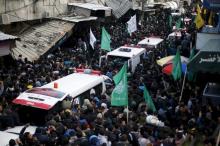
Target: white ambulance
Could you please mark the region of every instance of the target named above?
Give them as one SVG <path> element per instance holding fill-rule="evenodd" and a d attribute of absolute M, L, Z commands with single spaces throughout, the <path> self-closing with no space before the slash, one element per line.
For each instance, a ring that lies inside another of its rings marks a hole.
<path fill-rule="evenodd" d="M 104 59 L 109 63 L 115 62 L 115 63 L 119 65 L 121 64 L 121 67 L 126 61 L 128 64 L 128 69 L 133 73 L 134 73 L 137 66 L 140 62 L 141 59 L 144 55 L 146 51 L 145 48 L 142 48 L 138 46 L 122 46 L 112 51 L 107 53 L 106 56 L 101 56 L 99 62 L 99 66 L 103 65 L 102 64 L 103 59 Z"/>
<path fill-rule="evenodd" d="M 25 106 L 33 107 L 45 110 L 49 110 L 54 107 L 57 103 L 64 100 L 67 96 L 72 98 L 73 99 L 85 93 L 90 91 L 90 89 L 95 89 L 96 91 L 100 90 L 102 91 L 99 92 L 104 93 L 106 89 L 106 86 L 105 81 L 108 80 L 112 80 L 105 75 L 101 75 L 99 71 L 96 71 L 88 69 L 76 69 L 76 73 L 71 74 L 45 85 L 38 88 L 33 88 L 22 93 L 15 99 L 14 98 L 13 103 Z"/>

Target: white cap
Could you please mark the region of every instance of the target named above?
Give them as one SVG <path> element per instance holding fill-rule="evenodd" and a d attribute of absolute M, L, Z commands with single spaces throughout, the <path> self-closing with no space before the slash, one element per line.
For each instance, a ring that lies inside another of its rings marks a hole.
<path fill-rule="evenodd" d="M 103 117 L 101 113 L 98 113 L 97 116 L 97 118 L 102 118 Z"/>
<path fill-rule="evenodd" d="M 73 102 L 75 105 L 78 104 L 79 104 L 79 98 L 75 98 Z"/>
<path fill-rule="evenodd" d="M 101 103 L 101 107 L 104 107 L 106 110 L 107 106 L 106 103 Z"/>

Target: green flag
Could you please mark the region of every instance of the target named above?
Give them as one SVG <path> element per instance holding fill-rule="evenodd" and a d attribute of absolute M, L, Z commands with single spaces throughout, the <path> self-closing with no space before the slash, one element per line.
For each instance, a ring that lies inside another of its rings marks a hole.
<path fill-rule="evenodd" d="M 169 27 L 172 28 L 172 15 L 169 15 Z"/>
<path fill-rule="evenodd" d="M 180 29 L 182 24 L 181 16 L 176 22 L 176 29 Z"/>
<path fill-rule="evenodd" d="M 111 39 L 111 38 L 108 32 L 106 31 L 104 27 L 102 27 L 102 31 L 101 42 L 101 49 L 109 51 L 111 51 L 110 45 Z"/>
<path fill-rule="evenodd" d="M 151 111 L 156 112 L 156 109 L 151 97 L 149 94 L 149 93 L 145 85 L 144 86 L 144 97 L 146 104 L 147 102 L 148 108 L 148 109 L 153 110 Z"/>
<path fill-rule="evenodd" d="M 180 79 L 182 74 L 182 67 L 180 53 L 179 49 L 178 49 L 174 58 L 172 61 L 173 62 L 172 75 L 174 79 L 175 80 Z"/>
<path fill-rule="evenodd" d="M 111 105 L 114 106 L 127 106 L 128 104 L 128 95 L 127 78 L 127 63 L 125 63 L 122 68 L 113 78 L 115 85 L 116 85 L 111 95 Z"/>
<path fill-rule="evenodd" d="M 188 71 L 188 76 L 187 76 L 189 81 L 195 81 L 196 77 L 196 74 L 191 71 Z M 194 48 L 192 49 L 191 49 L 190 53 L 189 62 L 192 60 L 195 55 L 195 48 Z"/>
<path fill-rule="evenodd" d="M 191 61 L 194 56 L 195 56 L 195 48 L 192 48 L 190 52 L 189 62 L 190 61 Z"/>

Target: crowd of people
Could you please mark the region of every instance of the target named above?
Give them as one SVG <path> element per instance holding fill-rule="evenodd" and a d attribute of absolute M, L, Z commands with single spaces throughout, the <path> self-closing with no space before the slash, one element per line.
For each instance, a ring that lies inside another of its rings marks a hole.
<path fill-rule="evenodd" d="M 19 139 L 11 139 L 8 146 L 114 146 L 169 146 L 182 145 L 187 146 L 191 145 L 200 146 L 211 146 L 215 145 L 220 123 L 220 111 L 219 106 L 215 106 L 211 103 L 204 105 L 201 104 L 201 87 L 195 83 L 187 81 L 183 96 L 183 100 L 179 102 L 181 84 L 181 80 L 176 82 L 169 76 L 161 72 L 161 68 L 156 64 L 156 60 L 167 55 L 171 55 L 175 54 L 175 49 L 180 49 L 182 55 L 189 57 L 190 47 L 190 43 L 194 41 L 195 29 L 193 22 L 185 26 L 191 37 L 186 36 L 186 32 L 182 32 L 182 37 L 175 37 L 172 39 L 168 39 L 168 35 L 172 30 L 169 25 L 168 17 L 170 14 L 162 10 L 153 15 L 145 17 L 143 23 L 138 25 L 138 30 L 130 36 L 127 32 L 125 23 L 115 21 L 104 26 L 111 35 L 111 47 L 116 48 L 125 44 L 136 44 L 146 36 L 159 36 L 166 40 L 161 48 L 154 49 L 148 52 L 148 57 L 144 58 L 137 67 L 134 74 L 130 74 L 128 78 L 128 88 L 129 102 L 128 109 L 124 107 L 115 107 L 111 106 L 110 95 L 115 86 L 109 87 L 104 95 L 98 95 L 93 89 L 89 97 L 84 97 L 84 101 L 81 105 L 74 103 L 67 99 L 62 102 L 60 110 L 49 113 L 46 117 L 43 125 L 38 126 L 34 134 L 24 131 L 30 124 L 26 124 L 19 135 Z M 84 41 L 80 39 L 76 48 L 65 49 L 59 48 L 47 56 L 43 57 L 36 61 L 31 62 L 21 56 L 16 62 L 16 66 L 6 67 L 2 67 L 0 71 L 0 77 L 3 85 L 1 89 L 2 93 L 0 97 L 0 128 L 1 130 L 23 124 L 19 116 L 17 107 L 10 102 L 22 92 L 34 87 L 39 87 L 64 76 L 73 73 L 74 68 L 90 68 L 98 70 L 112 78 L 120 69 L 115 67 L 108 63 L 100 68 L 98 64 L 100 54 L 105 52 L 100 52 L 100 44 L 97 43 L 92 53 L 85 49 Z M 150 93 L 157 110 L 157 112 L 150 111 L 144 100 L 141 87 L 144 82 Z M 153 115 L 165 123 L 165 127 L 160 127 L 146 123 L 146 116 Z M 101 27 L 92 28 L 97 39 L 100 40 Z M 127 122 L 127 112 L 129 116 Z"/>

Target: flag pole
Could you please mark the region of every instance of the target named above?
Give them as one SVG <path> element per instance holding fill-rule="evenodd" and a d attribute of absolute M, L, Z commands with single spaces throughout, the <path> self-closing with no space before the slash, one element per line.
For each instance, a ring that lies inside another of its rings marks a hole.
<path fill-rule="evenodd" d="M 186 77 L 187 71 L 187 66 L 184 74 L 184 77 L 182 86 L 180 98 L 179 99 L 179 104 L 181 101 L 182 97 L 185 84 Z"/>
<path fill-rule="evenodd" d="M 127 107 L 127 125 L 128 123 L 129 115 L 128 104 Z"/>
<path fill-rule="evenodd" d="M 102 53 L 102 51 L 100 47 L 99 58 L 99 66 L 101 69 L 101 65 L 102 59 L 101 61 L 102 57 L 101 59 Z"/>
<path fill-rule="evenodd" d="M 220 131 L 219 129 L 218 136 L 216 142 L 216 146 L 219 146 L 220 138 Z"/>

